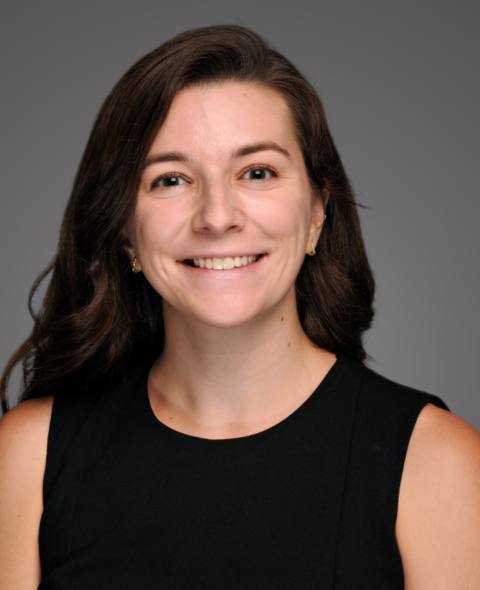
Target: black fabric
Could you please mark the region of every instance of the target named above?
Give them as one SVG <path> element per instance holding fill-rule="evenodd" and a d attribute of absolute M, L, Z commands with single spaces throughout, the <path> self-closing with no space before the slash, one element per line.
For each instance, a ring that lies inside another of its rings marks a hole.
<path fill-rule="evenodd" d="M 104 394 L 91 391 L 82 395 L 56 394 L 50 429 L 44 487 L 44 510 L 40 530 L 40 549 L 43 577 L 40 590 L 254 589 L 403 590 L 402 564 L 394 536 L 399 487 L 408 443 L 418 415 L 427 402 L 448 409 L 439 398 L 394 383 L 342 355 L 312 395 L 289 417 L 263 432 L 234 439 L 208 440 L 179 433 L 158 421 L 150 408 L 146 383 L 150 364 L 145 364 Z"/>

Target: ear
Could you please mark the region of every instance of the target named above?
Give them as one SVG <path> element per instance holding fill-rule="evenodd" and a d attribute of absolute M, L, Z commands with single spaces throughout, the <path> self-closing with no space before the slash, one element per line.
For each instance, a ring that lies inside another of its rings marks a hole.
<path fill-rule="evenodd" d="M 325 188 L 315 194 L 313 198 L 310 228 L 307 249 L 308 253 L 311 249 L 310 244 L 311 240 L 315 246 L 316 246 L 322 230 L 325 220 L 325 212 L 328 201 L 330 197 L 330 194 L 327 188 Z"/>
<path fill-rule="evenodd" d="M 135 265 L 135 271 L 138 272 L 141 270 L 141 266 L 138 260 L 136 255 L 135 250 L 130 241 L 126 236 L 123 241 L 123 247 L 124 251 L 130 262 L 130 264 L 132 267 L 135 259 L 137 260 L 137 261 Z"/>

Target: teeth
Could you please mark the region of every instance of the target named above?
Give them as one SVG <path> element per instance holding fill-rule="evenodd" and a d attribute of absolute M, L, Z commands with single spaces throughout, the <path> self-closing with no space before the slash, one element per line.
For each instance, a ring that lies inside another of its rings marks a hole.
<path fill-rule="evenodd" d="M 243 257 L 236 256 L 235 258 L 229 257 L 222 259 L 215 257 L 211 259 L 210 258 L 204 259 L 203 258 L 193 259 L 193 262 L 196 267 L 218 270 L 229 270 L 238 267 L 247 265 L 258 260 L 259 256 L 241 256 Z"/>
<path fill-rule="evenodd" d="M 218 258 L 213 258 L 213 268 L 216 270 L 223 270 L 224 262 L 222 259 Z"/>
<path fill-rule="evenodd" d="M 234 259 L 230 257 L 228 257 L 224 259 L 223 264 L 223 268 L 224 270 L 228 270 L 234 268 Z"/>

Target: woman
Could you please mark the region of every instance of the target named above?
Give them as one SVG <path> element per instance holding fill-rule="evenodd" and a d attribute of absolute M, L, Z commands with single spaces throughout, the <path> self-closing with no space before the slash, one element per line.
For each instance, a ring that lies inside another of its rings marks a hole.
<path fill-rule="evenodd" d="M 449 412 L 440 399 L 390 382 L 366 368 L 362 336 L 372 322 L 374 284 L 361 236 L 354 198 L 314 90 L 285 58 L 267 47 L 257 35 L 239 26 L 215 26 L 188 32 L 168 42 L 135 64 L 116 85 L 98 115 L 76 178 L 64 220 L 50 285 L 31 336 L 14 356 L 3 375 L 2 396 L 13 366 L 23 359 L 25 370 L 23 401 L 5 415 L 0 424 L 0 584 L 1 588 L 99 588 L 406 588 L 411 590 L 480 587 L 480 434 Z"/>

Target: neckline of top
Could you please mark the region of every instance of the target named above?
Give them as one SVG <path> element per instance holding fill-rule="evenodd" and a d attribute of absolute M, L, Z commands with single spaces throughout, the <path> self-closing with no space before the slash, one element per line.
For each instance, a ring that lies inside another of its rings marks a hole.
<path fill-rule="evenodd" d="M 178 445 L 212 447 L 239 446 L 252 443 L 279 434 L 285 428 L 303 416 L 322 392 L 334 383 L 346 358 L 342 354 L 337 354 L 337 359 L 313 392 L 290 414 L 275 424 L 261 431 L 239 437 L 221 438 L 211 439 L 188 434 L 174 429 L 158 419 L 152 408 L 148 392 L 148 379 L 150 364 L 145 372 L 140 389 L 140 395 L 144 412 L 148 415 L 148 421 L 151 427 L 155 428 L 174 444 Z"/>

